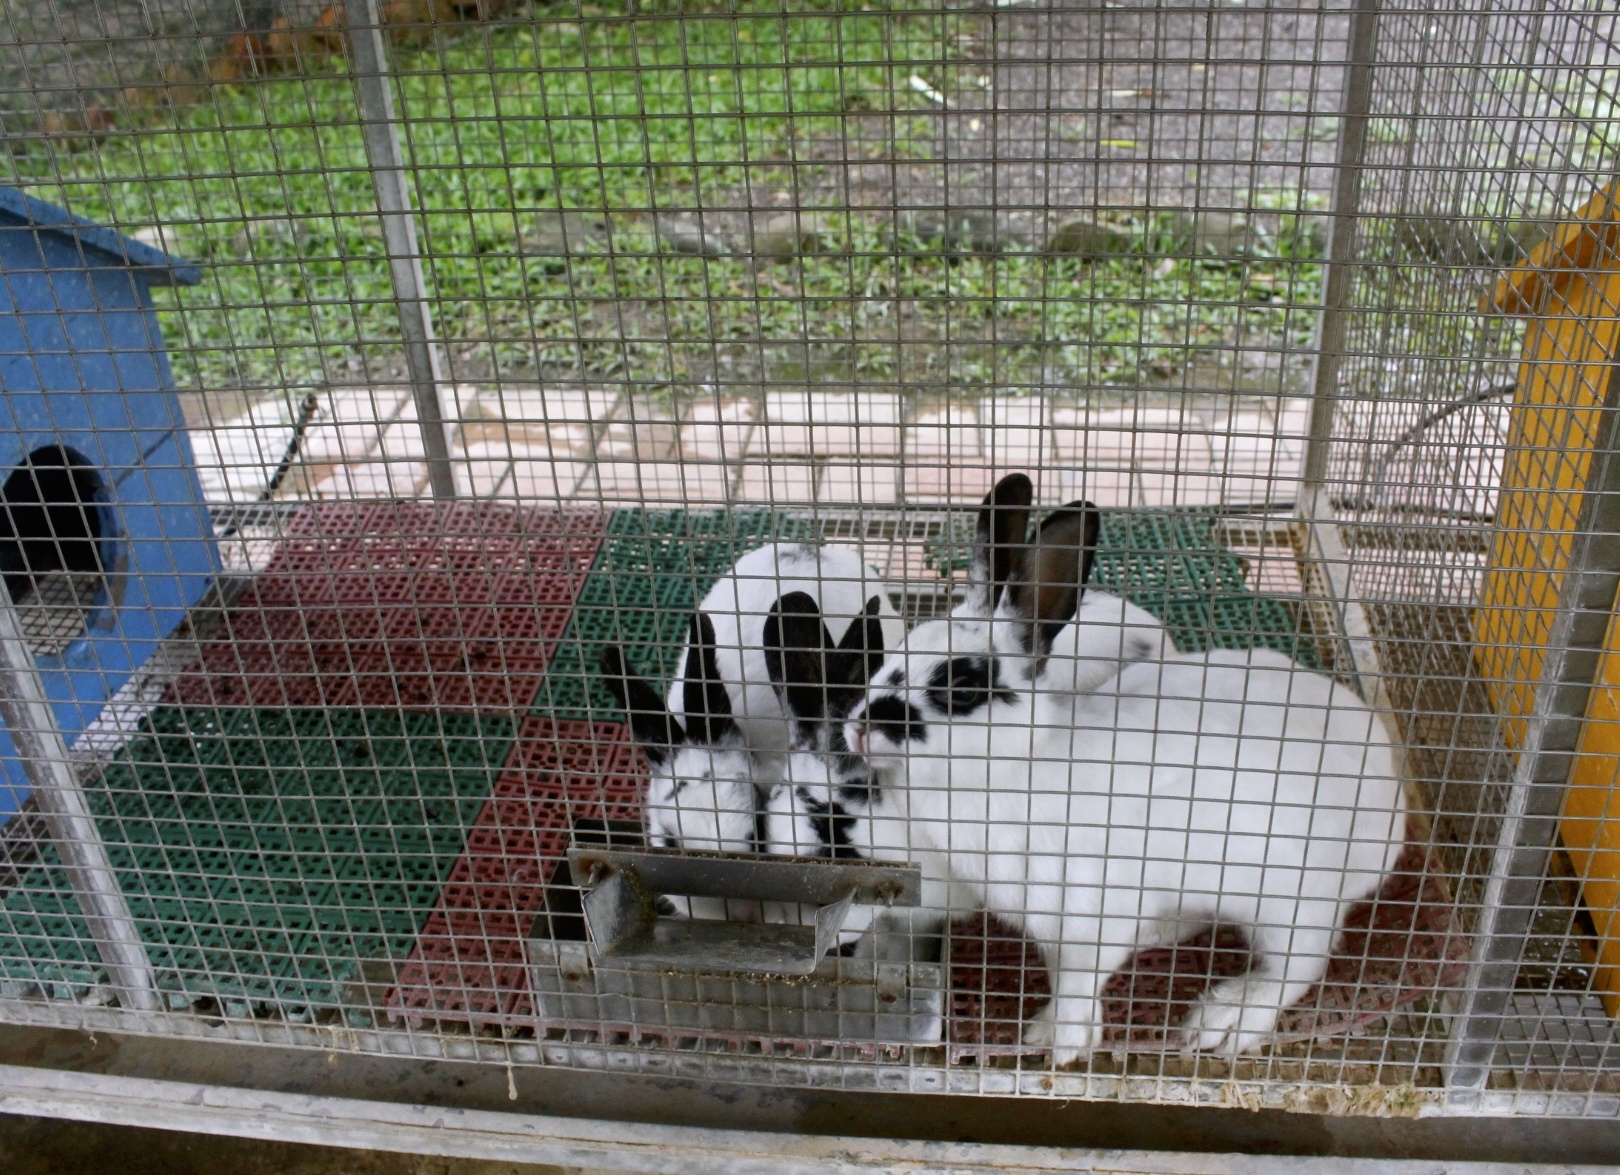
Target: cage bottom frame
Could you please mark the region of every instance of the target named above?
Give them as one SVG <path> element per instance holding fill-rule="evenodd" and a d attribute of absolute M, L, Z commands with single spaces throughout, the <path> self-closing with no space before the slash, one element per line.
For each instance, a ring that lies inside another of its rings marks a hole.
<path fill-rule="evenodd" d="M 969 1093 L 998 1093 L 1288 1108 L 1376 1114 L 1433 1112 L 1465 1106 L 1473 1113 L 1620 1116 L 1620 1082 L 1604 1070 L 1618 1043 L 1612 1026 L 1590 995 L 1517 993 L 1501 1023 L 1501 1057 L 1485 1090 L 1450 1097 L 1445 1082 L 1446 1023 L 1454 1013 L 1444 999 L 1391 1021 L 1384 1031 L 1291 1057 L 1284 1049 L 1234 1063 L 1140 1052 L 1100 1053 L 1085 1072 L 1055 1073 L 1018 1056 L 951 1057 L 947 1048 L 906 1047 L 901 1055 L 845 1057 L 838 1047 L 789 1048 L 790 1056 L 771 1056 L 768 1049 L 725 1056 L 695 1041 L 677 1048 L 631 1032 L 581 1039 L 579 1032 L 542 1028 L 534 1040 L 463 1038 L 382 1025 L 341 1027 L 340 1038 L 355 1051 L 575 1066 L 714 1079 L 722 1070 L 736 1079 L 780 1084 Z M 94 992 L 83 1005 L 0 996 L 0 1022 L 331 1047 L 331 1029 L 311 1025 L 202 1023 L 190 1012 L 138 1013 L 96 1006 Z M 1311 527 L 1293 519 L 1239 517 L 1222 521 L 1244 534 L 1286 535 L 1301 569 L 1300 631 L 1313 639 L 1330 668 L 1356 664 L 1340 620 L 1355 603 L 1337 596 Z M 185 659 L 166 645 L 137 684 L 150 704 L 154 678 L 170 678 Z M 879 523 L 891 541 L 917 541 L 918 533 L 938 539 L 944 522 Z M 826 537 L 848 539 L 850 526 L 832 518 L 823 524 Z M 952 589 L 934 590 L 936 610 Z M 1384 1072 L 1407 1079 L 1385 1082 Z"/>

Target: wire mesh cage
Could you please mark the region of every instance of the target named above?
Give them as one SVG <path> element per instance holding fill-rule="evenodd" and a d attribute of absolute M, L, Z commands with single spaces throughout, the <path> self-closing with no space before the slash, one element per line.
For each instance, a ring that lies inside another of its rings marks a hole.
<path fill-rule="evenodd" d="M 4 126 L 0 383 L 11 415 L 0 551 L 7 772 L 0 805 L 0 1020 L 808 1086 L 1416 1113 L 1431 1108 L 1599 1117 L 1618 1112 L 1609 616 L 1620 566 L 1610 540 L 1620 47 L 1608 5 L 1359 0 L 1319 4 L 649 0 L 235 5 L 17 0 L 0 43 Z"/>

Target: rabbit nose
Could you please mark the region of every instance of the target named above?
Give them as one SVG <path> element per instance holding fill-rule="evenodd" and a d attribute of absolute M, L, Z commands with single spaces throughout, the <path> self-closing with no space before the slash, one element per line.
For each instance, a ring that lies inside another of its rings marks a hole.
<path fill-rule="evenodd" d="M 867 750 L 867 744 L 868 726 L 863 722 L 851 722 L 849 726 L 851 750 L 857 754 L 865 754 Z"/>

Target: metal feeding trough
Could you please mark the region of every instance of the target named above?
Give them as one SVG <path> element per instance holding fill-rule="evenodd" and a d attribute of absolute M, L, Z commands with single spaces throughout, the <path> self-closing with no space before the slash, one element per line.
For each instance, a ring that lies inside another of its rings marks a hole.
<path fill-rule="evenodd" d="M 541 1018 L 548 1027 L 815 1042 L 939 1043 L 943 1028 L 946 971 L 942 965 L 841 957 L 835 950 L 845 918 L 855 903 L 911 907 L 920 901 L 921 875 L 915 866 L 582 846 L 578 837 L 567 861 L 572 877 L 581 879 L 585 942 L 532 937 L 528 941 L 533 990 Z M 810 926 L 661 917 L 658 897 L 663 894 L 814 905 L 817 913 Z"/>
<path fill-rule="evenodd" d="M 625 966 L 671 967 L 808 976 L 835 944 L 852 904 L 915 907 L 920 901 L 921 873 L 915 866 L 765 857 L 742 858 L 718 853 L 653 850 L 631 851 L 575 846 L 569 854 L 570 872 L 584 884 L 583 908 L 594 960 Z M 815 905 L 817 910 L 813 926 L 661 917 L 656 897 L 664 895 Z"/>

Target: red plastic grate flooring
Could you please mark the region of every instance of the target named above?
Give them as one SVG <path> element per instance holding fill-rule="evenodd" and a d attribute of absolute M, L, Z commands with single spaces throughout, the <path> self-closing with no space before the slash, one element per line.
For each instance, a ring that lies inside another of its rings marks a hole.
<path fill-rule="evenodd" d="M 637 820 L 644 781 L 642 760 L 622 726 L 530 717 L 520 727 L 513 753 L 469 834 L 466 849 L 455 864 L 411 955 L 384 1001 L 395 1019 L 449 1021 L 486 1025 L 533 1019 L 522 941 L 545 901 L 545 886 L 567 851 L 572 827 L 583 821 Z"/>
<path fill-rule="evenodd" d="M 1468 958 L 1468 938 L 1452 929 L 1453 902 L 1440 864 L 1425 844 L 1409 843 L 1378 896 L 1353 908 L 1324 981 L 1283 1014 L 1275 1036 L 1281 1042 L 1322 1039 L 1356 1032 L 1462 980 Z M 1022 1021 L 1040 1010 L 1050 998 L 1049 975 L 1034 945 L 1001 922 L 982 915 L 955 925 L 952 943 L 951 1060 L 1021 1054 Z M 1142 951 L 1105 986 L 1105 1044 L 1159 1046 L 1175 1037 L 1165 1026 L 1179 1023 L 1210 982 L 1244 973 L 1250 960 L 1246 941 L 1231 928 L 1216 928 L 1173 946 Z"/>
<path fill-rule="evenodd" d="M 387 503 L 366 505 L 318 504 L 294 516 L 272 561 L 237 602 L 219 633 L 204 643 L 198 660 L 174 683 L 167 700 L 186 705 L 270 707 L 344 707 L 524 711 L 536 693 L 600 546 L 607 516 L 600 511 L 531 509 L 491 503 Z"/>

